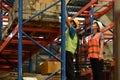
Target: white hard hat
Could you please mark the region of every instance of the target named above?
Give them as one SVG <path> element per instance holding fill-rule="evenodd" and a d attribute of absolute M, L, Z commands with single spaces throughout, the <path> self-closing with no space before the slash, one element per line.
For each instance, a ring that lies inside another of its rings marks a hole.
<path fill-rule="evenodd" d="M 93 23 L 97 23 L 100 29 L 104 27 L 103 26 L 102 22 L 94 20 Z"/>

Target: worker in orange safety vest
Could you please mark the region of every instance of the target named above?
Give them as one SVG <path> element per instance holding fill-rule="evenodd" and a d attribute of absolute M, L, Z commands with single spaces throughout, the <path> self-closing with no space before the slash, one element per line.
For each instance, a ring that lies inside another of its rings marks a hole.
<path fill-rule="evenodd" d="M 103 70 L 104 66 L 103 68 L 104 62 L 103 64 L 104 55 L 103 54 L 104 40 L 103 41 L 104 37 L 103 35 L 100 31 L 100 27 L 102 27 L 103 26 L 101 22 L 99 21 L 94 21 L 92 27 L 91 26 L 92 34 L 88 36 L 88 57 L 90 60 L 91 65 L 92 69 L 93 76 L 93 80 L 103 80 L 103 75 L 104 77 L 103 72 Z"/>

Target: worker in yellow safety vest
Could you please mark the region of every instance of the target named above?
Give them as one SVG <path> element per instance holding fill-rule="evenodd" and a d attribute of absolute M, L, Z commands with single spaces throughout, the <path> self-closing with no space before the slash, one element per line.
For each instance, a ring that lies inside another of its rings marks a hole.
<path fill-rule="evenodd" d="M 66 72 L 67 80 L 75 80 L 74 66 L 73 61 L 73 57 L 77 47 L 78 40 L 77 33 L 77 29 L 79 25 L 79 21 L 77 19 L 73 19 L 71 20 L 67 18 L 69 17 L 66 17 L 66 22 L 67 26 L 66 31 L 66 50 L 65 48 L 66 52 Z"/>
<path fill-rule="evenodd" d="M 103 26 L 101 22 L 99 21 L 94 21 L 94 22 L 91 28 L 92 32 L 92 34 L 88 36 L 88 57 L 90 60 L 91 65 L 92 69 L 93 76 L 93 80 L 103 80 L 103 61 L 104 57 L 103 54 L 104 40 L 103 41 L 104 37 L 103 35 L 100 31 L 100 27 L 102 27 Z"/>

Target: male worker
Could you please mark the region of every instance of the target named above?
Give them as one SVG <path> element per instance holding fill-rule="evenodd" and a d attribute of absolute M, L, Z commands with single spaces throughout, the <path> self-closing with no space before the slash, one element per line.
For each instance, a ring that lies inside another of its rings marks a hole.
<path fill-rule="evenodd" d="M 76 50 L 78 41 L 77 33 L 76 29 L 78 29 L 79 23 L 80 22 L 76 19 L 71 19 L 73 20 L 68 19 L 68 17 L 66 17 L 66 22 L 67 26 L 66 33 L 66 50 L 65 48 L 66 52 L 66 72 L 67 80 L 75 80 L 74 65 L 73 60 L 73 56 Z"/>

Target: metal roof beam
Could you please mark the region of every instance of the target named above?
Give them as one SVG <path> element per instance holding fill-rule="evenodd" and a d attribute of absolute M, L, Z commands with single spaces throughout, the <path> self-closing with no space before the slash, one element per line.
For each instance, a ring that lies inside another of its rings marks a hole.
<path fill-rule="evenodd" d="M 98 1 L 96 0 L 91 0 L 91 2 L 90 2 L 85 6 L 81 9 L 74 15 L 71 17 L 74 18 L 78 16 L 87 9 L 91 7 L 91 5 L 95 3 L 96 2 Z"/>

